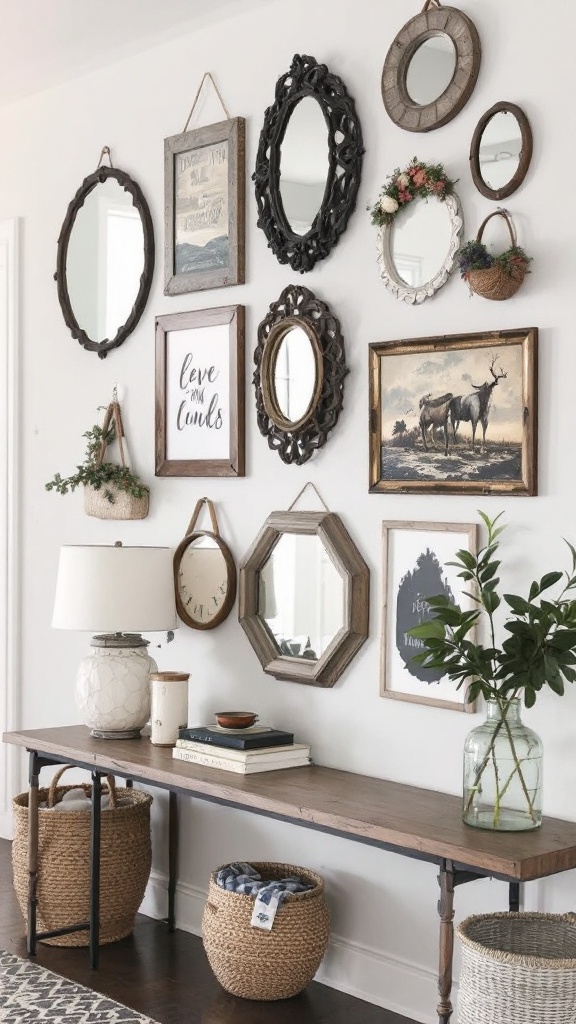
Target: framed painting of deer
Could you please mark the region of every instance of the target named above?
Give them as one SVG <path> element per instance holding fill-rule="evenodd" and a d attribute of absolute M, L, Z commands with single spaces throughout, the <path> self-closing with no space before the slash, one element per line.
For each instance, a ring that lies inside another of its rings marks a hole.
<path fill-rule="evenodd" d="M 370 492 L 536 495 L 537 487 L 537 328 L 376 343 L 370 345 Z"/>

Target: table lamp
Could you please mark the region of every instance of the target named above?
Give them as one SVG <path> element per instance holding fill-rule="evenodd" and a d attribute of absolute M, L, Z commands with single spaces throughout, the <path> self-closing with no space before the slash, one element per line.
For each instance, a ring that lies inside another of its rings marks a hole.
<path fill-rule="evenodd" d="M 118 541 L 114 546 L 91 546 L 67 545 L 61 546 L 52 623 L 53 628 L 95 632 L 91 642 L 92 653 L 81 662 L 77 675 L 76 692 L 78 706 L 92 735 L 106 739 L 137 738 L 150 716 L 150 672 L 157 672 L 157 664 L 145 651 L 149 642 L 141 637 L 142 632 L 173 630 L 177 626 L 171 549 L 159 547 L 125 547 Z"/>

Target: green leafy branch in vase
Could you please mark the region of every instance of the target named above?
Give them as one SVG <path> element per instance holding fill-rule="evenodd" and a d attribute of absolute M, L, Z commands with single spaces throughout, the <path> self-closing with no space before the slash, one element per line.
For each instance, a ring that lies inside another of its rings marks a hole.
<path fill-rule="evenodd" d="M 464 810 L 465 818 L 481 785 L 481 779 L 488 764 L 492 763 L 495 774 L 497 795 L 494 810 L 494 827 L 498 826 L 501 801 L 516 774 L 520 783 L 531 819 L 535 823 L 535 813 L 508 718 L 513 702 L 523 698 L 526 708 L 532 708 L 538 693 L 546 686 L 560 696 L 564 694 L 564 683 L 576 681 L 576 601 L 570 595 L 576 588 L 576 549 L 566 541 L 572 560 L 571 571 L 549 571 L 540 580 L 531 582 L 527 598 L 514 594 L 499 595 L 499 537 L 505 527 L 497 524 L 502 512 L 492 520 L 484 513 L 478 512 L 487 529 L 487 543 L 474 555 L 468 550 L 459 550 L 450 565 L 459 569 L 458 575 L 470 588 L 465 594 L 476 606 L 466 611 L 443 595 L 426 598 L 432 617 L 409 630 L 411 636 L 421 641 L 424 650 L 414 656 L 414 661 L 428 668 L 440 670 L 460 686 L 467 685 L 467 699 L 471 702 L 481 695 L 485 700 L 495 702 L 500 712 L 490 742 L 469 789 Z M 506 733 L 513 761 L 512 772 L 503 782 L 500 778 L 495 751 L 496 739 L 503 728 Z M 495 615 L 503 599 L 508 608 L 508 617 L 503 625 L 507 635 L 500 647 L 496 646 Z M 482 619 L 486 628 L 488 644 L 474 642 L 469 636 Z M 549 593 L 563 579 L 563 585 L 556 597 L 551 597 Z"/>

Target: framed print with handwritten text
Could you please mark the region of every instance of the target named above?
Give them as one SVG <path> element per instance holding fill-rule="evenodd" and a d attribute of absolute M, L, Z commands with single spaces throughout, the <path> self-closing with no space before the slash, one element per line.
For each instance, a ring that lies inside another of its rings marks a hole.
<path fill-rule="evenodd" d="M 160 316 L 156 317 L 156 441 L 156 476 L 244 476 L 244 306 L 236 305 Z"/>

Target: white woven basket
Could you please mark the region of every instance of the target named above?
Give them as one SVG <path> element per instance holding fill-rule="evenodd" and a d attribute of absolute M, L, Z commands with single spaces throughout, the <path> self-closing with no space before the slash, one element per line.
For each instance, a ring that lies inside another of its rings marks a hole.
<path fill-rule="evenodd" d="M 458 1024 L 576 1024 L 576 914 L 557 915 L 541 913 L 502 913 L 470 916 L 456 930 L 462 943 L 462 962 L 458 1006 Z"/>

